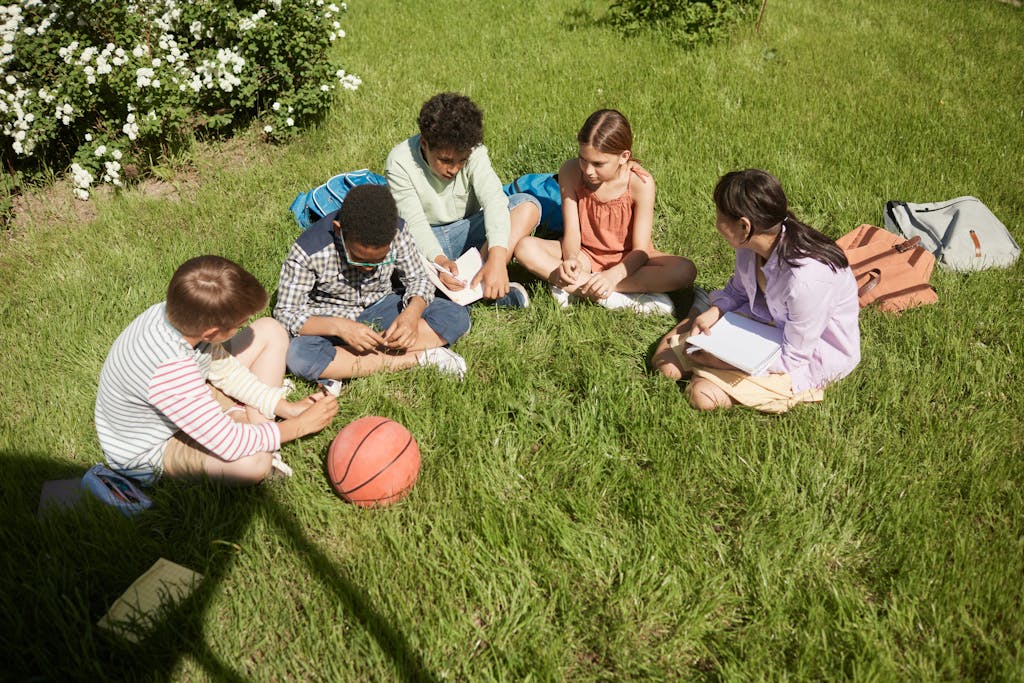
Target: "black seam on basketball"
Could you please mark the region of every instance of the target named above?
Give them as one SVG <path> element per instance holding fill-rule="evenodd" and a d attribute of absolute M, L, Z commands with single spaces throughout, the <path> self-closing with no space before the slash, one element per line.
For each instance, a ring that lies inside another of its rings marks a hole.
<path fill-rule="evenodd" d="M 371 430 L 367 432 L 358 444 L 352 451 L 351 456 L 346 464 L 344 473 L 339 480 L 333 482 L 333 485 L 336 487 L 342 483 L 346 478 L 357 453 L 365 442 L 376 430 L 389 422 L 388 418 L 381 418 L 381 422 L 374 426 Z"/>
<path fill-rule="evenodd" d="M 371 482 L 379 476 L 402 457 L 405 454 L 413 440 L 411 433 L 408 440 L 408 441 L 400 452 L 389 462 L 371 477 L 352 489 L 342 491 L 343 495 L 348 495 L 358 490 Z"/>

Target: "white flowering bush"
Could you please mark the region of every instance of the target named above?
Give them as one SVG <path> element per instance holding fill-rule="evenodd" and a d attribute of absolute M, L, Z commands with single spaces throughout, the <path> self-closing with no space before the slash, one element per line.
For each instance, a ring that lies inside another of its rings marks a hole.
<path fill-rule="evenodd" d="M 151 162 L 189 139 L 192 133 L 220 135 L 260 119 L 267 139 L 279 141 L 294 135 L 298 126 L 325 113 L 338 88 L 355 90 L 362 82 L 329 59 L 331 44 L 345 35 L 338 18 L 347 8 L 345 3 L 326 0 L 63 0 L 22 0 L 0 7 L 0 122 L 4 170 L 9 173 L 37 173 L 46 168 L 69 169 L 78 198 L 88 199 L 91 188 L 102 182 L 119 187 L 130 169 L 132 177 L 145 172 Z"/>

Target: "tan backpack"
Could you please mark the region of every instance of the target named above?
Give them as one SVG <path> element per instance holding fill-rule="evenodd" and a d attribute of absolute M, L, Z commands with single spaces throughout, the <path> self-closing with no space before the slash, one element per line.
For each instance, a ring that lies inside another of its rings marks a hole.
<path fill-rule="evenodd" d="M 937 302 L 938 298 L 935 290 L 929 283 L 936 260 L 932 254 L 920 246 L 920 236 L 908 239 L 875 226 L 864 224 L 851 231 L 836 241 L 846 254 L 858 284 L 858 297 L 861 308 L 875 303 L 881 311 L 897 312 L 914 307 Z"/>

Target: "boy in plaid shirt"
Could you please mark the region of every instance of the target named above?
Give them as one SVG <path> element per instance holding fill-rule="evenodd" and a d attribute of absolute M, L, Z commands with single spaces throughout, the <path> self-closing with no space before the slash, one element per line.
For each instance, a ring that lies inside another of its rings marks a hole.
<path fill-rule="evenodd" d="M 461 378 L 466 370 L 464 359 L 446 347 L 467 332 L 471 324 L 467 310 L 445 299 L 437 299 L 419 253 L 399 217 L 388 187 L 368 185 L 351 189 L 340 209 L 318 221 L 295 241 L 282 267 L 274 316 L 293 335 L 286 358 L 289 371 L 308 380 L 323 382 L 428 365 Z M 396 290 L 392 276 L 397 278 L 403 287 Z"/>

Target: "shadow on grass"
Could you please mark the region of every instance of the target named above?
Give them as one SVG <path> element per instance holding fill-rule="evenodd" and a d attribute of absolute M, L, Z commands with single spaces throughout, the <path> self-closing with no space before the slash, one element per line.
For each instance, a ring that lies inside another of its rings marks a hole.
<path fill-rule="evenodd" d="M 53 510 L 37 518 L 40 490 L 44 481 L 80 477 L 85 470 L 41 453 L 0 452 L 4 475 L 0 484 L 4 522 L 0 529 L 0 608 L 4 617 L 0 632 L 0 650 L 7 653 L 4 680 L 169 680 L 178 676 L 185 657 L 203 669 L 211 681 L 246 681 L 244 663 L 226 661 L 203 633 L 205 614 L 219 581 L 232 581 L 233 543 L 241 538 L 254 515 L 263 514 L 279 532 L 281 542 L 291 548 L 343 609 L 359 623 L 392 661 L 400 680 L 435 680 L 404 635 L 367 602 L 366 593 L 339 571 L 266 488 L 230 489 L 209 484 L 191 485 L 168 483 L 153 489 L 154 506 L 133 520 L 87 497 L 71 510 Z M 117 640 L 95 625 L 122 592 L 161 557 L 203 573 L 204 581 L 189 599 L 162 614 L 147 638 L 136 645 Z"/>

